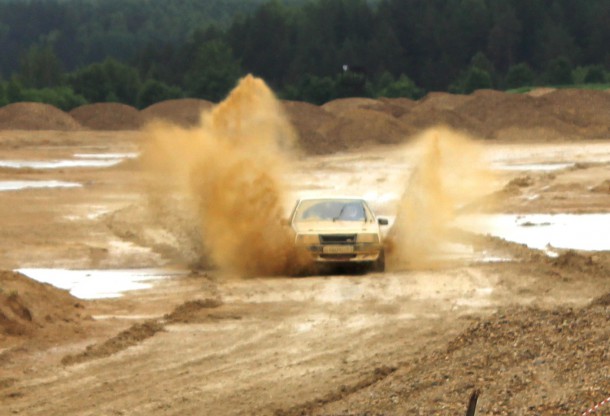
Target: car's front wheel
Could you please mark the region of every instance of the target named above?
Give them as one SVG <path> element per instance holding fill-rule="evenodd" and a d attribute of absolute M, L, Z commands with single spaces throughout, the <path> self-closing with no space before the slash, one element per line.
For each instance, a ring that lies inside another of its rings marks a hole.
<path fill-rule="evenodd" d="M 377 260 L 373 263 L 372 270 L 375 272 L 384 272 L 385 270 L 385 255 L 383 250 L 382 250 L 379 255 Z"/>

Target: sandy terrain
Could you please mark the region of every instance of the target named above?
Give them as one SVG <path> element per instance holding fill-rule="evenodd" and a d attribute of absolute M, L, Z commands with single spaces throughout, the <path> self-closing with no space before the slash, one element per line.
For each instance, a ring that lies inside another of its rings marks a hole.
<path fill-rule="evenodd" d="M 136 157 L 145 140 L 134 131 L 34 131 L 0 130 L 2 161 L 107 160 L 90 155 L 114 155 L 121 162 L 110 166 L 0 168 L 0 181 L 59 181 L 72 187 L 0 191 L 0 271 L 27 268 L 110 269 L 152 268 L 185 271 L 177 276 L 157 281 L 150 289 L 127 292 L 121 298 L 81 300 L 43 284 L 24 283 L 24 277 L 6 271 L 0 277 L 0 414 L 45 415 L 317 415 L 464 414 L 471 391 L 481 389 L 477 415 L 508 414 L 577 415 L 610 395 L 608 340 L 610 333 L 610 252 L 553 251 L 558 257 L 492 237 L 456 233 L 455 240 L 467 249 L 441 252 L 434 268 L 399 268 L 380 274 L 244 278 L 197 264 L 180 235 L 168 233 L 169 225 L 146 214 L 145 178 Z M 496 213 L 610 213 L 610 145 L 608 140 L 587 141 L 521 142 L 496 140 L 483 142 L 485 157 L 496 169 L 495 195 L 502 203 L 487 207 L 485 197 L 474 205 Z M 380 214 L 391 216 L 417 158 L 411 149 L 399 143 L 355 151 L 299 158 L 286 182 L 294 194 L 334 193 L 366 195 Z M 334 103 L 333 111 L 349 114 L 354 109 Z"/>

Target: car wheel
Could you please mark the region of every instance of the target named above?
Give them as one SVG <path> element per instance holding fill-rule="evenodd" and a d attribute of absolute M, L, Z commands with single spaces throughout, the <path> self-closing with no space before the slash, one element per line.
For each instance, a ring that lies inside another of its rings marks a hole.
<path fill-rule="evenodd" d="M 385 255 L 384 251 L 381 251 L 377 260 L 373 263 L 373 267 L 372 268 L 374 272 L 384 272 L 385 270 Z"/>

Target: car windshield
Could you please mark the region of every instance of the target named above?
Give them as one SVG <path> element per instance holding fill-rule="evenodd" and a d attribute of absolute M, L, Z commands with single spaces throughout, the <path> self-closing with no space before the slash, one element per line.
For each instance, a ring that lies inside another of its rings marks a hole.
<path fill-rule="evenodd" d="M 359 200 L 305 200 L 300 203 L 294 217 L 294 221 L 366 221 L 367 215 L 363 201 Z"/>

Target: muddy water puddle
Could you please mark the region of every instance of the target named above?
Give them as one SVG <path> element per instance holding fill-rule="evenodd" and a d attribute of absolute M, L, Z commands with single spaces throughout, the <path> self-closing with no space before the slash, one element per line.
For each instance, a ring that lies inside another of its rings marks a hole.
<path fill-rule="evenodd" d="M 25 268 L 15 270 L 41 283 L 48 283 L 61 289 L 69 290 L 73 296 L 83 299 L 93 299 L 114 298 L 122 296 L 126 291 L 149 289 L 157 282 L 164 279 L 173 278 L 186 275 L 190 272 L 183 270 L 159 269 L 118 269 L 106 270 L 84 269 L 79 270 L 47 268 Z"/>
<path fill-rule="evenodd" d="M 586 251 L 603 251 L 610 250 L 610 214 L 604 213 L 597 214 L 502 214 L 467 216 L 459 218 L 456 225 L 469 231 L 481 232 L 482 231 L 509 241 L 526 245 L 530 248 L 544 250 L 549 254 L 554 255 L 552 248 L 581 250 Z"/>
<path fill-rule="evenodd" d="M 78 153 L 74 154 L 74 158 L 85 159 L 123 159 L 121 160 L 128 159 L 134 159 L 138 157 L 140 153 L 134 152 L 127 152 L 123 153 Z"/>
<path fill-rule="evenodd" d="M 84 185 L 76 182 L 71 182 L 55 180 L 11 180 L 9 181 L 0 181 L 0 192 L 5 191 L 16 191 L 28 189 L 40 189 L 63 188 L 80 188 Z"/>
<path fill-rule="evenodd" d="M 28 169 L 45 170 L 75 168 L 103 168 L 115 166 L 126 160 L 137 158 L 139 154 L 134 152 L 128 152 L 124 153 L 75 153 L 71 159 L 32 160 L 20 159 L 10 160 L 0 160 L 0 168 L 17 169 Z"/>
<path fill-rule="evenodd" d="M 122 159 L 83 159 L 79 160 L 51 160 L 47 161 L 37 160 L 6 160 L 0 161 L 0 167 L 14 169 L 53 169 L 76 168 L 81 168 L 110 167 L 121 163 Z"/>
<path fill-rule="evenodd" d="M 516 171 L 539 172 L 550 172 L 557 171 L 573 167 L 575 166 L 575 163 L 518 163 L 514 164 L 495 164 L 492 166 L 494 170 L 505 171 Z"/>

